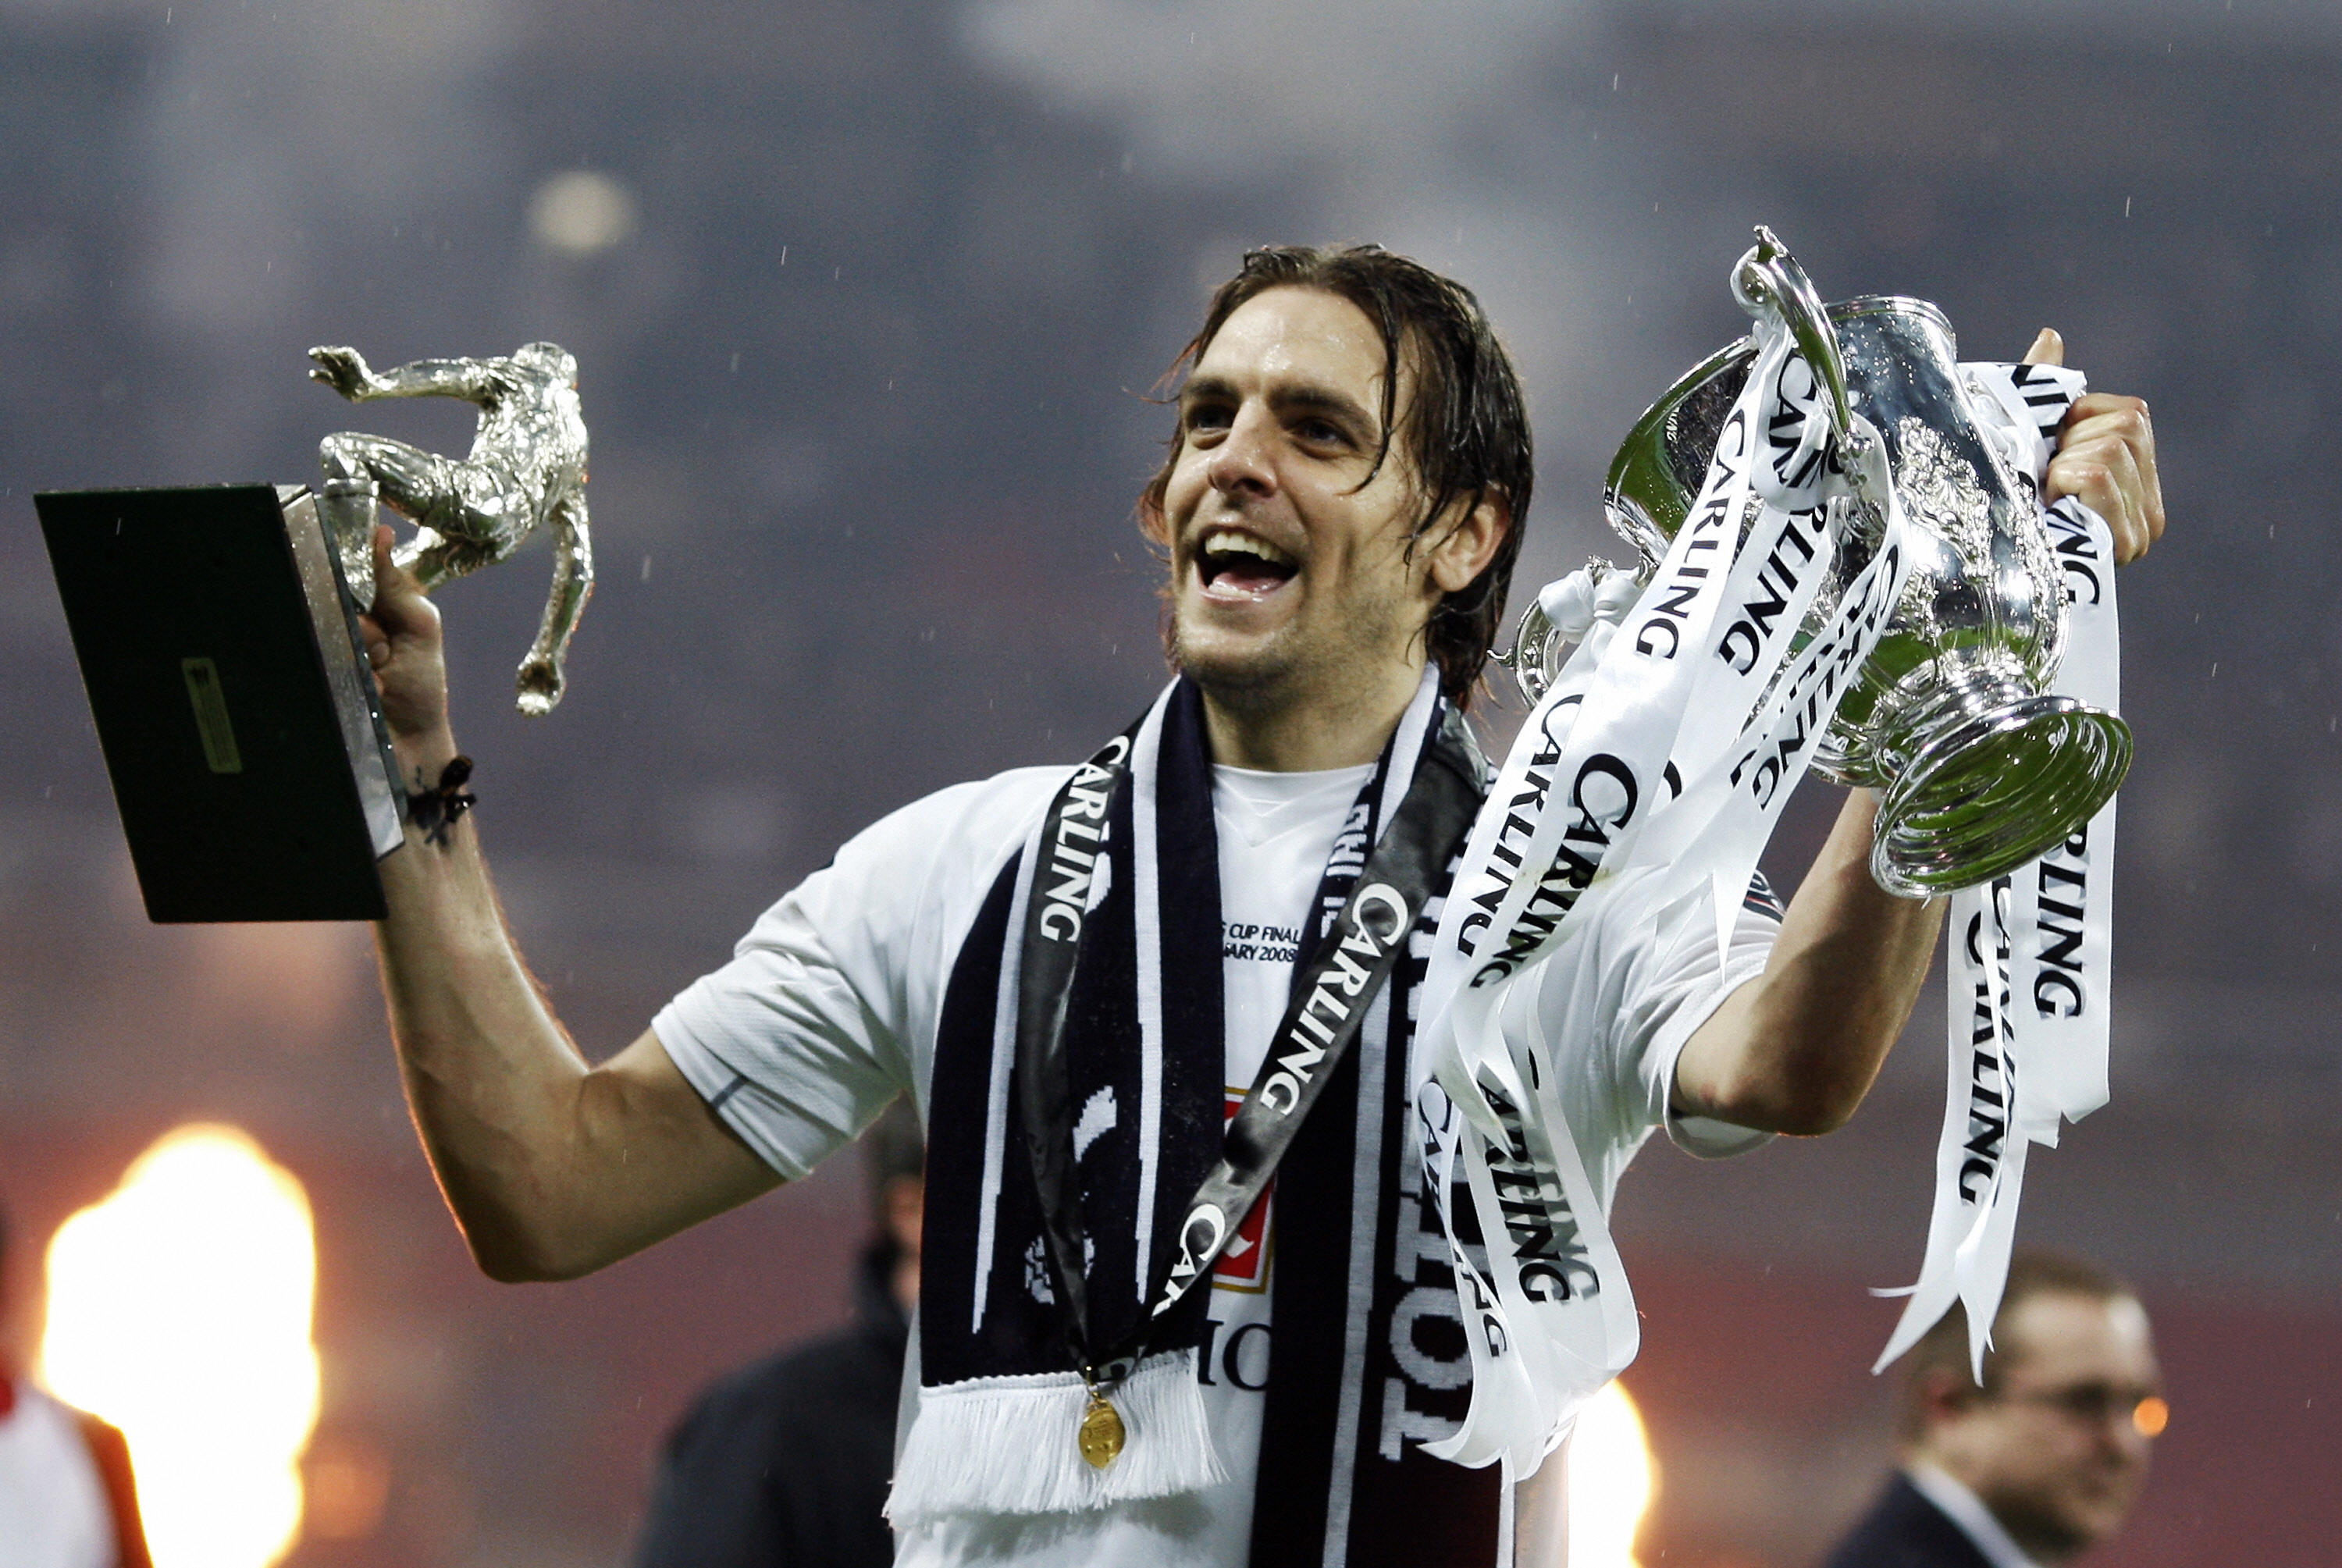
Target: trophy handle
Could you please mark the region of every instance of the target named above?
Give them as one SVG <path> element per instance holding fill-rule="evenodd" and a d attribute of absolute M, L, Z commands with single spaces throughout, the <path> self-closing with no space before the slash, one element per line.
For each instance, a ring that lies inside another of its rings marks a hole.
<path fill-rule="evenodd" d="M 1556 584 L 1539 593 L 1519 617 L 1510 649 L 1489 653 L 1489 661 L 1506 670 L 1532 705 L 1542 700 L 1568 663 L 1574 649 L 1593 632 L 1593 623 L 1573 616 L 1567 624 L 1556 623 L 1546 609 L 1546 595 Z M 1647 578 L 1647 571 L 1620 566 L 1600 557 L 1593 557 L 1573 578 L 1583 576 L 1593 592 L 1586 608 L 1595 622 L 1606 621 L 1615 625 L 1626 612 L 1607 613 L 1601 606 L 1602 585 L 1616 579 L 1630 581 L 1638 594 Z"/>
<path fill-rule="evenodd" d="M 1853 443 L 1854 424 L 1843 354 L 1834 328 L 1813 285 L 1798 263 L 1766 225 L 1756 225 L 1756 244 L 1740 259 L 1732 277 L 1734 295 L 1753 317 L 1775 319 L 1789 333 L 1800 355 L 1829 397 L 1829 413 L 1834 432 L 1841 444 Z"/>

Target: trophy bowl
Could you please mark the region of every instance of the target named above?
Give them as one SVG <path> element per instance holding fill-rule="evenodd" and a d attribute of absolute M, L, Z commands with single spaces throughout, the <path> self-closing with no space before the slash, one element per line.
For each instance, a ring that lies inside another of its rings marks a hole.
<path fill-rule="evenodd" d="M 2012 474 L 1984 433 L 1977 409 L 1991 394 L 1964 381 L 1949 322 L 1932 303 L 1874 295 L 1821 307 L 1794 259 L 1761 229 L 1759 245 L 1742 263 L 1734 286 L 1752 314 L 1773 315 L 1791 332 L 1847 434 L 1859 414 L 1882 438 L 1890 481 L 1909 528 L 1914 560 L 1892 619 L 1817 748 L 1814 767 L 1834 782 L 1881 789 L 1871 870 L 1883 888 L 1909 897 L 1939 894 L 1995 879 L 2032 861 L 2084 826 L 2112 797 L 2130 764 L 2132 735 L 2121 718 L 2052 692 L 2066 636 L 2066 591 L 2031 476 Z M 1611 524 L 1653 568 L 1691 510 L 1722 428 L 1757 355 L 1753 339 L 1720 350 L 1676 383 L 1634 425 L 1609 469 L 1603 503 Z M 1809 639 L 1877 547 L 1885 512 L 1863 502 L 1858 480 L 1831 570 L 1799 640 Z M 1544 673 L 1555 659 L 1546 630 L 1524 624 L 1516 656 Z"/>

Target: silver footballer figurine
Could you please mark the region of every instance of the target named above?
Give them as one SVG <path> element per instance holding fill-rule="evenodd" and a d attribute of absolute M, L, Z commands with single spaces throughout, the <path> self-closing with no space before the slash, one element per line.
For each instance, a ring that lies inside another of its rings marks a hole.
<path fill-rule="evenodd" d="M 555 532 L 555 572 L 539 633 L 517 672 L 517 708 L 526 715 L 547 714 L 563 695 L 563 657 L 593 587 L 593 562 L 586 496 L 588 439 L 577 396 L 577 362 L 556 344 L 525 344 L 508 357 L 422 360 L 376 374 L 352 347 L 311 348 L 312 377 L 355 403 L 389 397 L 450 396 L 474 403 L 481 412 L 470 455 L 458 462 L 385 437 L 347 432 L 328 435 L 320 443 L 321 512 L 332 533 L 350 591 L 360 606 L 371 606 L 375 594 L 372 540 L 380 502 L 415 522 L 418 532 L 392 553 L 396 565 L 414 574 L 423 591 L 510 557 L 535 529 L 549 524 Z"/>

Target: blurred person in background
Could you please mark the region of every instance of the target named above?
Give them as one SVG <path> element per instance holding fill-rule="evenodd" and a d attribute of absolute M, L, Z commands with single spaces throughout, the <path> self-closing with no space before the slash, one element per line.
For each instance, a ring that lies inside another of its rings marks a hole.
<path fill-rule="evenodd" d="M 2134 1505 L 2146 1480 L 2151 1442 L 2168 1420 L 2146 1314 L 2132 1289 L 2090 1261 L 2047 1252 L 2020 1252 L 2014 1257 L 1978 1386 L 1970 1373 L 1966 1313 L 1957 1304 L 1910 1351 L 1905 1375 L 1903 1463 L 1875 1506 L 1828 1559 L 1827 1568 L 2050 1568 L 2068 1562 L 2117 1530 Z"/>
<path fill-rule="evenodd" d="M 150 1568 L 128 1449 L 121 1432 L 93 1416 L 74 1409 L 39 1389 L 12 1363 L 13 1335 L 0 1334 L 0 1568 Z M 7 1216 L 0 1209 L 0 1325 L 14 1325 Z"/>
<path fill-rule="evenodd" d="M 1019 769 L 932 794 L 876 823 L 764 915 L 725 966 L 689 987 L 634 1043 L 596 1065 L 576 1050 L 529 975 L 497 906 L 474 814 L 425 826 L 381 864 L 389 913 L 376 931 L 394 1034 L 415 1121 L 475 1260 L 501 1281 L 575 1279 L 803 1174 L 906 1093 L 922 1112 L 929 1154 L 918 1335 L 907 1356 L 902 1461 L 890 1500 L 901 1564 L 1216 1568 L 1319 1562 L 1491 1568 L 1516 1543 L 1516 1507 L 1498 1470 L 1444 1463 L 1423 1446 L 1458 1431 L 1471 1391 L 1461 1305 L 1408 1120 L 1410 1021 L 1421 964 L 1393 934 L 1337 1005 L 1333 930 L 1388 818 L 1421 900 L 1397 904 L 1420 936 L 1486 783 L 1462 717 L 1497 634 L 1535 476 L 1530 431 L 1514 365 L 1468 289 L 1366 245 L 1253 251 L 1176 363 L 1185 372 L 1165 463 L 1139 503 L 1143 532 L 1162 554 L 1172 686 L 1092 764 Z M 1655 1130 L 1710 1154 L 1837 1127 L 1854 1113 L 1912 1010 L 1934 951 L 1943 904 L 1887 894 L 1867 870 L 1877 796 L 1855 791 L 1786 914 L 1759 882 L 1730 927 L 1605 930 L 1602 974 L 1538 1004 L 1588 1042 L 1566 1075 L 1565 1114 L 1603 1196 Z M 1359 1033 L 1285 1158 L 1198 1287 L 1157 1323 L 1149 1310 L 1187 1236 L 1187 1207 L 1224 1154 L 1261 1174 L 1276 1154 L 1222 1136 L 1232 1106 L 1321 1054 L 1285 1022 L 1299 967 L 1325 965 L 1314 992 Z M 425 798 L 457 776 L 439 614 L 391 560 L 384 527 L 365 637 L 401 769 Z M 2164 530 L 2151 426 L 2138 400 L 2094 394 L 2074 404 L 2047 481 L 2107 516 L 2126 562 Z M 1553 1535 L 1560 1465 L 1546 1465 L 1519 1500 L 1519 1551 Z M 1041 617 L 1080 585 L 1045 574 L 1006 610 Z"/>
<path fill-rule="evenodd" d="M 886 1568 L 894 1559 L 894 1541 L 883 1512 L 891 1473 L 907 1332 L 918 1293 L 925 1153 L 915 1112 L 899 1100 L 864 1135 L 862 1142 L 876 1230 L 854 1276 L 855 1323 L 843 1330 L 775 1355 L 721 1380 L 703 1394 L 669 1438 L 635 1568 Z"/>

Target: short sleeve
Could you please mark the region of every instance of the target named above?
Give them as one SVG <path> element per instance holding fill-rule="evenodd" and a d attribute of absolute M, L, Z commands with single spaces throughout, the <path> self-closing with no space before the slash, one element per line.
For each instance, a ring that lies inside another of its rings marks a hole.
<path fill-rule="evenodd" d="M 1714 906 L 1701 894 L 1680 896 L 1659 909 L 1631 886 L 1617 886 L 1597 925 L 1541 965 L 1543 972 L 1507 998 L 1505 1026 L 1533 1031 L 1551 1060 L 1559 1098 L 1581 1157 L 1606 1201 L 1640 1143 L 1660 1126 L 1687 1151 L 1708 1158 L 1744 1152 L 1764 1143 L 1769 1134 L 1705 1120 L 1670 1117 L 1669 1102 L 1676 1064 L 1686 1042 L 1736 987 L 1761 974 L 1778 928 L 1777 905 L 1759 883 L 1733 913 L 1727 949 L 1719 953 Z"/>
<path fill-rule="evenodd" d="M 686 988 L 653 1020 L 653 1031 L 684 1075 L 735 1131 L 785 1179 L 799 1179 L 824 1157 L 855 1138 L 898 1094 L 910 1093 L 922 1110 L 937 1010 L 951 964 L 984 892 L 1021 838 L 1024 823 L 1064 770 L 1024 770 L 933 794 L 883 819 L 843 846 L 831 864 L 809 877 L 759 917 L 727 964 Z"/>
<path fill-rule="evenodd" d="M 1718 958 L 1713 920 L 1697 919 L 1654 971 L 1636 1001 L 1645 1016 L 1639 1050 L 1629 1044 L 1622 1054 L 1636 1063 L 1636 1087 L 1646 1125 L 1665 1126 L 1673 1143 L 1699 1158 L 1723 1158 L 1750 1152 L 1771 1141 L 1774 1134 L 1714 1118 L 1676 1115 L 1670 1107 L 1676 1067 L 1684 1046 L 1736 989 L 1760 975 L 1771 953 L 1780 919 L 1767 888 L 1760 899 L 1754 891 L 1735 915 L 1729 951 Z"/>

